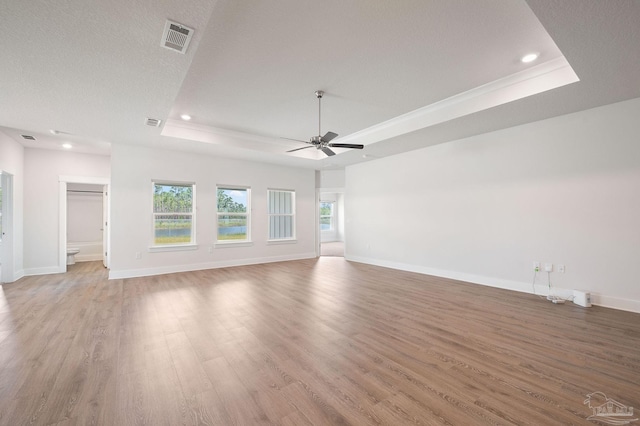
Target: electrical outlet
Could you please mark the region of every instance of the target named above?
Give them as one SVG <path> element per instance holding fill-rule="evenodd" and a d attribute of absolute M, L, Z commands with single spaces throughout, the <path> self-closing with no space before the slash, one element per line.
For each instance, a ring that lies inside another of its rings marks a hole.
<path fill-rule="evenodd" d="M 540 262 L 536 261 L 533 262 L 533 267 L 534 271 L 540 271 Z"/>
<path fill-rule="evenodd" d="M 209 246 L 208 251 L 211 255 L 213 252 L 213 246 Z"/>
<path fill-rule="evenodd" d="M 565 265 L 561 264 L 559 264 L 558 267 L 558 272 L 563 273 L 565 273 Z"/>
<path fill-rule="evenodd" d="M 141 252 L 136 252 L 135 255 L 136 260 L 140 260 L 141 258 Z"/>
<path fill-rule="evenodd" d="M 552 272 L 553 270 L 553 264 L 551 263 L 545 263 L 544 268 L 545 266 L 545 271 L 548 272 Z"/>

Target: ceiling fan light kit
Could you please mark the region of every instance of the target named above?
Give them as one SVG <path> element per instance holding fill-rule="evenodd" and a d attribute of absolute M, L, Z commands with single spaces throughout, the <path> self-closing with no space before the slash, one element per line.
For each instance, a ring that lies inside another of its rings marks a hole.
<path fill-rule="evenodd" d="M 308 142 L 295 139 L 289 139 L 312 145 L 286 151 L 289 152 L 293 152 L 314 147 L 329 156 L 335 155 L 335 152 L 329 148 L 340 148 L 361 149 L 365 146 L 358 144 L 349 144 L 331 143 L 331 140 L 335 139 L 339 134 L 329 131 L 323 136 L 321 136 L 321 99 L 324 95 L 324 91 L 318 90 L 314 92 L 318 100 L 318 136 L 312 136 Z"/>

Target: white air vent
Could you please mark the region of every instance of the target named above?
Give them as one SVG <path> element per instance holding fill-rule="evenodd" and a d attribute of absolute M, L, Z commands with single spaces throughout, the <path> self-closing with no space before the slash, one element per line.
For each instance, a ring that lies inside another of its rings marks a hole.
<path fill-rule="evenodd" d="M 34 136 L 28 135 L 23 135 L 25 134 L 21 135 L 25 140 L 30 140 L 34 141 L 36 140 Z"/>
<path fill-rule="evenodd" d="M 158 127 L 161 125 L 162 121 L 161 119 L 147 118 L 145 120 L 145 124 L 148 126 L 154 127 Z"/>
<path fill-rule="evenodd" d="M 194 30 L 178 23 L 167 20 L 165 26 L 162 38 L 161 45 L 164 47 L 184 54 L 191 40 Z"/>

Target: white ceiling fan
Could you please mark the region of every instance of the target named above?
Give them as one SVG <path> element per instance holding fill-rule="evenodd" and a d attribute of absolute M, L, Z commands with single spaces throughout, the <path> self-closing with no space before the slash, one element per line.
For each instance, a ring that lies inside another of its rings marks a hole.
<path fill-rule="evenodd" d="M 314 147 L 319 150 L 321 150 L 328 156 L 332 156 L 336 153 L 329 148 L 339 148 L 362 149 L 364 146 L 360 144 L 350 144 L 332 143 L 331 141 L 336 138 L 339 134 L 329 131 L 323 136 L 321 136 L 321 98 L 325 95 L 323 91 L 319 90 L 314 93 L 318 99 L 319 107 L 318 119 L 319 123 L 317 136 L 312 136 L 309 141 L 304 141 L 296 139 L 284 138 L 308 144 L 311 146 L 307 146 L 287 151 L 287 152 L 291 152 Z"/>

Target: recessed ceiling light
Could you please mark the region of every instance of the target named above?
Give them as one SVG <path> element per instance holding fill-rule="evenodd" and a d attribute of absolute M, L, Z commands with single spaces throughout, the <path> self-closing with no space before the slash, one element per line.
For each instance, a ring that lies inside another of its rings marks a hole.
<path fill-rule="evenodd" d="M 185 121 L 187 121 L 191 120 L 192 117 L 190 115 L 186 114 L 182 114 L 181 116 L 180 114 L 180 118 Z"/>
<path fill-rule="evenodd" d="M 66 149 L 70 149 L 72 148 L 72 144 L 68 143 L 65 143 L 61 146 Z"/>
<path fill-rule="evenodd" d="M 539 54 L 537 53 L 531 53 L 522 57 L 521 60 L 524 63 L 529 63 L 535 61 L 539 56 Z"/>

